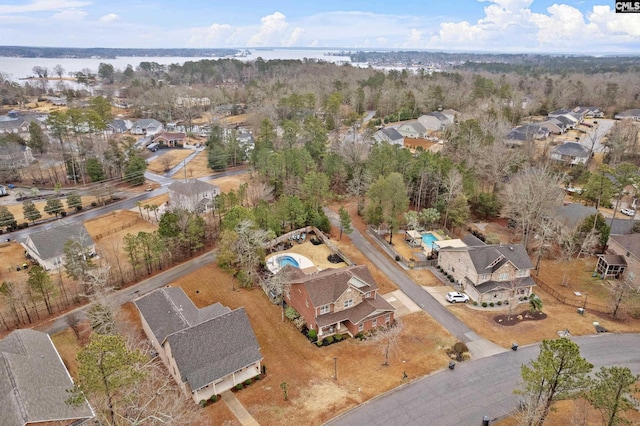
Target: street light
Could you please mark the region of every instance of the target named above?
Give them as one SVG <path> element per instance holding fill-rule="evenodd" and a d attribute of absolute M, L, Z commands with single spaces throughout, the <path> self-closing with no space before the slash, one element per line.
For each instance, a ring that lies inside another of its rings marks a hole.
<path fill-rule="evenodd" d="M 585 292 L 585 297 L 583 306 L 583 310 L 587 309 L 586 308 L 587 301 L 588 299 L 588 295 L 590 294 L 586 293 Z"/>
<path fill-rule="evenodd" d="M 334 379 L 337 380 L 337 357 L 332 358 L 334 359 Z"/>

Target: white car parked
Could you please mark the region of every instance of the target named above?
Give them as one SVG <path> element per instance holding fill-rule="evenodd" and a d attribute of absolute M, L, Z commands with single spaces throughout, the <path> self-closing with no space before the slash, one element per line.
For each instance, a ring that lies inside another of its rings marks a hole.
<path fill-rule="evenodd" d="M 635 214 L 635 210 L 627 208 L 622 208 L 620 211 L 625 215 L 630 216 L 634 216 Z"/>
<path fill-rule="evenodd" d="M 445 299 L 451 303 L 467 303 L 469 300 L 469 296 L 463 293 L 457 292 L 448 292 Z"/>

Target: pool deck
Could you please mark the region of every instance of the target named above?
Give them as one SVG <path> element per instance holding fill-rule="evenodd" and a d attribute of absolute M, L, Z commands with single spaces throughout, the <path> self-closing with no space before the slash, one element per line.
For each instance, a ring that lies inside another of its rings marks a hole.
<path fill-rule="evenodd" d="M 310 259 L 303 255 L 287 251 L 275 253 L 266 260 L 267 267 L 272 273 L 276 274 L 282 267 L 277 260 L 282 257 L 289 257 L 293 259 L 297 263 L 299 268 L 304 272 L 309 271 L 317 272 L 317 268 Z"/>

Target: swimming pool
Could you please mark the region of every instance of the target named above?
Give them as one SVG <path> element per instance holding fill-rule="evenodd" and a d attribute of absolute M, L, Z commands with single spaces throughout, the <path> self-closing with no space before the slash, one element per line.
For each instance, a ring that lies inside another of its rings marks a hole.
<path fill-rule="evenodd" d="M 439 239 L 435 234 L 431 232 L 426 232 L 428 233 L 422 233 L 421 236 L 423 242 L 424 248 L 431 249 L 433 248 L 433 243 L 439 241 Z"/>
<path fill-rule="evenodd" d="M 297 268 L 301 268 L 298 262 L 292 257 L 287 255 L 283 255 L 283 256 L 278 257 L 277 262 L 280 268 L 281 268 L 287 265 L 290 265 Z"/>

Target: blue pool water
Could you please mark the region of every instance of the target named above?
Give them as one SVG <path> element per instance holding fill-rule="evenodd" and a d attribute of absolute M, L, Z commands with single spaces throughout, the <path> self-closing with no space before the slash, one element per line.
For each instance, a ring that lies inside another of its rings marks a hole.
<path fill-rule="evenodd" d="M 423 243 L 424 243 L 424 246 L 428 248 L 433 248 L 432 244 L 434 241 L 436 242 L 440 240 L 433 234 L 434 233 L 428 232 L 426 233 L 421 234 Z"/>
<path fill-rule="evenodd" d="M 280 267 L 283 267 L 287 265 L 290 265 L 294 267 L 299 268 L 299 264 L 293 257 L 289 256 L 280 256 L 277 261 Z"/>

